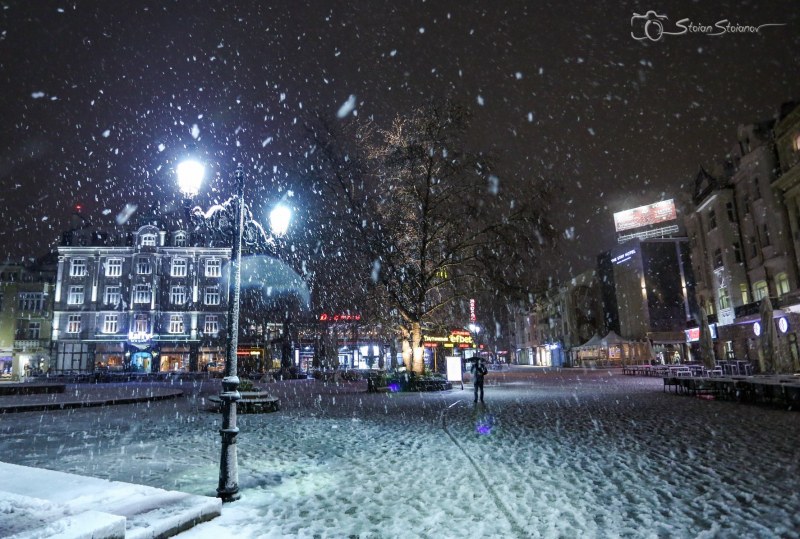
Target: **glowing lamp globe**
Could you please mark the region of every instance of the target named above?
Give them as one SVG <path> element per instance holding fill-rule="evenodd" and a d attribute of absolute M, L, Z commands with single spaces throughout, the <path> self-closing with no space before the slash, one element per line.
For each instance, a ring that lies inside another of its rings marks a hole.
<path fill-rule="evenodd" d="M 200 162 L 190 160 L 181 162 L 176 169 L 178 179 L 178 183 L 181 190 L 186 196 L 192 197 L 198 194 L 204 175 L 204 167 Z"/>
<path fill-rule="evenodd" d="M 291 210 L 285 206 L 279 205 L 273 209 L 269 216 L 270 220 L 270 227 L 273 233 L 274 234 L 280 236 L 286 234 L 291 218 Z"/>

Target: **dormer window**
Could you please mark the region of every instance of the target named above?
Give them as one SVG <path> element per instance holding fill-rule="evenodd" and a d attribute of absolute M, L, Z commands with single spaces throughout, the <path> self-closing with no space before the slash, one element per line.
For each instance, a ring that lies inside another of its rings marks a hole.
<path fill-rule="evenodd" d="M 144 247 L 152 247 L 156 246 L 156 242 L 157 238 L 155 233 L 146 233 L 141 235 L 140 240 L 140 245 Z"/>
<path fill-rule="evenodd" d="M 178 232 L 174 237 L 174 246 L 177 247 L 186 247 L 187 245 L 187 234 L 184 232 Z"/>

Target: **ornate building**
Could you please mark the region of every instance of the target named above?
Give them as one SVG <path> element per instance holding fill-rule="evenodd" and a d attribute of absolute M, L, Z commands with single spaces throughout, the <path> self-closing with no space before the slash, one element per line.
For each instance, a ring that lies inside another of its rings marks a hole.
<path fill-rule="evenodd" d="M 212 238 L 180 228 L 179 220 L 170 226 L 157 219 L 145 219 L 137 228 L 116 233 L 98 232 L 85 226 L 77 227 L 65 234 L 58 251 L 58 268 L 54 295 L 52 371 L 57 373 L 113 370 L 133 372 L 202 371 L 224 363 L 224 345 L 227 334 L 227 271 L 231 250 Z"/>

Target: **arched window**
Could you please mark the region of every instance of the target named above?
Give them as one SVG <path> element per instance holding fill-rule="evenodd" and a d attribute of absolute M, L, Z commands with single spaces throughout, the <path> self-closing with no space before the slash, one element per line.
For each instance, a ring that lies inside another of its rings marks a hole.
<path fill-rule="evenodd" d="M 176 233 L 174 237 L 174 242 L 173 242 L 175 247 L 186 247 L 188 238 L 186 233 L 181 231 Z"/>

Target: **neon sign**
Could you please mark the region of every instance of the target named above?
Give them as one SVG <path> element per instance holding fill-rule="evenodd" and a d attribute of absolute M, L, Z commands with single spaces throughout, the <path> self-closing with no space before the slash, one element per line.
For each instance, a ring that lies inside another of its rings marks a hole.
<path fill-rule="evenodd" d="M 339 313 L 333 314 L 326 313 L 322 313 L 319 317 L 319 321 L 326 322 L 354 321 L 361 321 L 361 315 L 359 314 Z"/>

